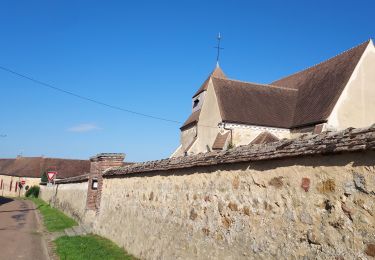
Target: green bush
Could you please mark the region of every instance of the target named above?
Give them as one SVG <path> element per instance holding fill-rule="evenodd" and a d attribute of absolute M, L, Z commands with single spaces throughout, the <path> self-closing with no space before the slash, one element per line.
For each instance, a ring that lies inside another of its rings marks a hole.
<path fill-rule="evenodd" d="M 41 183 L 45 183 L 44 184 L 48 182 L 48 180 L 47 173 L 44 171 L 41 176 Z"/>
<path fill-rule="evenodd" d="M 39 186 L 33 186 L 31 187 L 26 191 L 25 196 L 28 197 L 33 197 L 37 198 L 39 194 L 40 188 Z"/>

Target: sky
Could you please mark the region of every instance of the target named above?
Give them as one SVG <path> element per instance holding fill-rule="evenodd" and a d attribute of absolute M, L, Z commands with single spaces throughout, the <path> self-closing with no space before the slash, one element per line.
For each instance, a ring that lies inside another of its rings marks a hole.
<path fill-rule="evenodd" d="M 49 1 L 34 1 L 2 0 L 0 4 L 0 66 L 76 94 L 128 110 L 181 122 L 187 118 L 191 111 L 191 97 L 215 67 L 216 61 L 216 36 L 219 31 L 222 35 L 220 65 L 229 78 L 260 83 L 269 83 L 284 76 L 306 68 L 338 54 L 375 36 L 374 16 L 375 1 L 204 1 L 200 0 L 178 1 Z M 121 152 L 126 154 L 126 161 L 139 161 L 154 160 L 168 157 L 179 145 L 181 123 L 177 123 L 153 119 L 95 104 L 35 83 L 0 69 L 0 158 L 12 158 L 18 155 L 86 159 L 100 152 Z"/>

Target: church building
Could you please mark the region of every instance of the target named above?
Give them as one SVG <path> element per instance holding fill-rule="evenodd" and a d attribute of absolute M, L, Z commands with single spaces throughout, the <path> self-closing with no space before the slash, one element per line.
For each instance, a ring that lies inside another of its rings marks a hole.
<path fill-rule="evenodd" d="M 192 99 L 192 113 L 181 127 L 181 136 L 180 145 L 172 155 L 174 157 L 202 153 L 214 150 L 224 150 L 243 145 L 268 143 L 287 138 L 294 138 L 303 133 L 318 133 L 329 130 L 340 130 L 350 127 L 365 127 L 375 123 L 375 49 L 372 39 L 363 43 L 332 58 L 304 70 L 267 84 L 261 84 L 241 81 L 228 78 L 218 65 L 194 95 Z"/>

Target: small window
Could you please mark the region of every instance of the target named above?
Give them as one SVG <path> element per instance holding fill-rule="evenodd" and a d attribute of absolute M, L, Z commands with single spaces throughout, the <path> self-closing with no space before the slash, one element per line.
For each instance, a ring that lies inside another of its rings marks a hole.
<path fill-rule="evenodd" d="M 199 103 L 199 99 L 195 99 L 197 100 L 194 100 L 193 107 L 194 109 Z"/>
<path fill-rule="evenodd" d="M 93 179 L 92 182 L 92 190 L 97 190 L 98 186 L 98 180 L 97 179 Z"/>

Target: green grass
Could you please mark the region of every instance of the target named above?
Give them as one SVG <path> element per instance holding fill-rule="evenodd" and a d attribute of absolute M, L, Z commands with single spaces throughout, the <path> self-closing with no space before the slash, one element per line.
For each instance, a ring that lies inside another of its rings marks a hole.
<path fill-rule="evenodd" d="M 137 259 L 128 254 L 122 249 L 109 240 L 96 235 L 88 235 L 86 236 L 72 236 L 74 237 L 63 236 L 54 241 L 56 245 L 56 251 L 61 260 L 84 260 L 88 259 L 93 260 L 97 259 L 100 260 L 104 259 L 115 260 L 130 260 Z M 29 197 L 28 199 L 34 202 L 43 216 L 44 224 L 49 232 L 60 231 L 78 224 L 75 221 L 56 209 L 51 207 L 41 199 Z"/>
<path fill-rule="evenodd" d="M 35 203 L 38 209 L 43 216 L 43 221 L 48 231 L 52 232 L 57 231 L 61 231 L 67 228 L 77 225 L 77 222 L 72 219 L 68 217 L 60 211 L 56 209 L 51 207 L 46 203 L 42 200 L 37 198 L 27 198 L 29 199 Z"/>
<path fill-rule="evenodd" d="M 65 236 L 59 238 L 55 241 L 56 247 L 57 245 L 56 251 L 61 260 L 84 260 L 88 259 L 93 260 L 101 260 L 105 259 L 112 260 L 126 260 L 137 259 L 132 256 L 128 254 L 122 249 L 109 240 L 95 235 L 88 235 L 86 236 L 75 236 L 71 237 Z"/>

